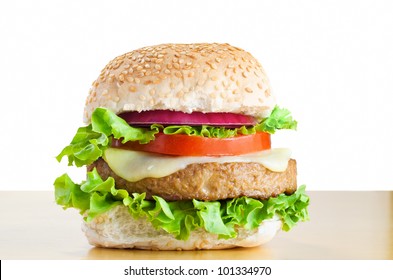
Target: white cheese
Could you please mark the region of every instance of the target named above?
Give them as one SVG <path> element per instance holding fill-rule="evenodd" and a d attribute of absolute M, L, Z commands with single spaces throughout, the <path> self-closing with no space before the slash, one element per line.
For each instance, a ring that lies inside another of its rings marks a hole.
<path fill-rule="evenodd" d="M 277 148 L 249 154 L 233 156 L 210 157 L 184 156 L 171 156 L 112 148 L 108 148 L 105 152 L 103 157 L 109 166 L 117 175 L 130 182 L 135 182 L 145 178 L 158 178 L 167 176 L 185 168 L 187 165 L 197 163 L 208 163 L 215 162 L 219 163 L 236 162 L 248 162 L 259 163 L 271 171 L 282 172 L 286 170 L 291 153 L 290 149 L 284 148 Z"/>

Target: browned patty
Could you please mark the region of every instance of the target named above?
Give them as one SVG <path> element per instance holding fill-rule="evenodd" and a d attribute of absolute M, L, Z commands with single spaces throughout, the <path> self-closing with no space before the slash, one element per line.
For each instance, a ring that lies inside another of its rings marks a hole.
<path fill-rule="evenodd" d="M 151 199 L 153 195 L 157 195 L 168 201 L 198 199 L 198 200 L 211 201 L 244 196 L 260 199 L 265 199 L 282 193 L 291 194 L 296 191 L 297 186 L 296 175 L 296 160 L 290 159 L 286 172 L 272 172 L 259 163 L 214 163 L 190 164 L 185 168 L 165 177 L 159 178 L 146 178 L 136 182 L 130 182 L 118 176 L 114 173 L 103 159 L 99 159 L 87 167 L 89 172 L 95 167 L 105 181 L 109 176 L 114 178 L 116 183 L 117 188 L 125 189 L 130 193 L 139 193 L 146 192 L 146 198 Z"/>

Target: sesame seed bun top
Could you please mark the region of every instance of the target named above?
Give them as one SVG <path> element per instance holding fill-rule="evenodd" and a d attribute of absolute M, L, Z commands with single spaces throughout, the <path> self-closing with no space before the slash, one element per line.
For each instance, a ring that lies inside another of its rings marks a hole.
<path fill-rule="evenodd" d="M 143 111 L 164 109 L 189 113 L 196 111 L 203 112 L 229 112 L 250 115 L 260 119 L 268 116 L 275 105 L 275 100 L 271 93 L 268 79 L 260 63 L 249 53 L 241 49 L 228 44 L 206 43 L 199 44 L 163 44 L 139 49 L 119 56 L 112 60 L 101 72 L 100 76 L 93 83 L 86 101 L 84 116 L 84 122 L 89 123 L 93 111 L 98 107 L 105 107 L 118 114 L 127 111 Z"/>

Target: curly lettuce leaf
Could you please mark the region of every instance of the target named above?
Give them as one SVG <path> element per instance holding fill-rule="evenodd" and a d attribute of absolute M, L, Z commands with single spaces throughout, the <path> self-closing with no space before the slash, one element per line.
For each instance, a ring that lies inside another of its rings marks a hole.
<path fill-rule="evenodd" d="M 164 230 L 181 240 L 187 240 L 194 229 L 203 228 L 208 232 L 216 234 L 221 238 L 236 238 L 236 228 L 240 226 L 249 229 L 255 229 L 265 220 L 278 215 L 283 223 L 283 230 L 288 231 L 297 223 L 308 219 L 307 207 L 309 203 L 309 199 L 305 192 L 305 186 L 301 186 L 294 194 L 290 195 L 281 194 L 275 198 L 271 198 L 267 200 L 260 200 L 244 197 L 221 201 L 200 201 L 196 200 L 167 202 L 161 197 L 153 196 L 153 200 L 146 200 L 146 194 L 129 193 L 122 189 L 116 189 L 114 180 L 110 177 L 104 181 L 95 169 L 88 173 L 87 180 L 80 185 L 76 184 L 65 174 L 56 179 L 54 183 L 55 189 L 55 196 L 57 204 L 62 205 L 64 209 L 72 207 L 78 209 L 88 223 L 99 215 L 118 205 L 123 205 L 127 207 L 130 214 L 135 218 L 144 218 L 151 222 L 155 228 Z"/>
<path fill-rule="evenodd" d="M 161 131 L 165 134 L 170 135 L 179 134 L 183 134 L 191 136 L 199 136 L 211 138 L 228 138 L 236 136 L 238 133 L 238 128 L 232 129 L 221 127 L 215 127 L 207 125 L 197 126 L 193 127 L 184 125 L 172 125 L 165 127 L 159 124 L 155 124 L 151 127 L 159 127 Z"/>
<path fill-rule="evenodd" d="M 77 130 L 76 134 L 69 145 L 64 148 L 56 158 L 60 162 L 65 155 L 68 159 L 68 165 L 75 165 L 79 167 L 90 163 L 102 156 L 105 149 L 109 145 L 109 141 L 108 137 L 104 134 L 93 131 L 91 125 L 85 127 L 81 127 Z"/>
<path fill-rule="evenodd" d="M 297 121 L 292 118 L 291 113 L 288 109 L 280 108 L 276 106 L 271 113 L 269 117 L 262 120 L 259 124 L 254 127 L 258 131 L 266 132 L 272 134 L 273 134 L 277 131 L 275 130 L 284 129 L 291 129 L 296 130 L 297 126 Z"/>
<path fill-rule="evenodd" d="M 154 135 L 159 132 L 158 128 L 154 128 L 149 129 L 143 128 L 136 128 L 128 125 L 126 121 L 119 117 L 110 110 L 102 108 L 96 108 L 92 115 L 91 124 L 85 127 L 80 127 L 69 145 L 64 148 L 57 156 L 56 159 L 60 162 L 63 157 L 68 157 L 68 165 L 74 165 L 78 167 L 90 164 L 102 156 L 106 148 L 110 146 L 110 142 L 111 138 L 122 139 L 123 143 L 130 141 L 138 141 L 142 144 L 145 144 L 155 139 Z"/>
<path fill-rule="evenodd" d="M 96 132 L 104 134 L 107 136 L 113 135 L 117 139 L 122 139 L 122 143 L 125 143 L 129 141 L 139 141 L 140 144 L 145 144 L 155 139 L 154 135 L 159 132 L 158 129 L 154 128 L 149 129 L 143 128 L 136 128 L 131 126 L 123 119 L 117 116 L 116 114 L 109 110 L 104 108 L 96 108 L 92 115 L 91 121 L 92 123 L 92 130 Z"/>
<path fill-rule="evenodd" d="M 192 136 L 196 136 L 220 138 L 226 138 L 233 137 L 240 134 L 246 135 L 256 133 L 257 131 L 266 132 L 273 134 L 278 129 L 296 129 L 297 123 L 292 117 L 290 112 L 286 109 L 282 109 L 276 106 L 269 117 L 264 119 L 256 126 L 235 128 L 215 127 L 206 125 L 193 127 L 192 126 L 178 125 L 165 126 L 158 124 L 153 124 L 148 128 L 138 128 L 130 126 L 127 122 L 109 110 L 104 108 L 96 108 L 92 115 L 91 124 L 85 127 L 80 127 L 69 145 L 64 148 L 55 158 L 60 162 L 64 156 L 68 158 L 68 165 L 74 165 L 78 167 L 90 164 L 102 156 L 106 148 L 109 147 L 112 137 L 116 139 L 122 139 L 122 144 L 131 141 L 138 141 L 142 144 L 146 144 L 155 139 L 155 134 L 161 131 L 165 134 L 171 135 L 176 134 L 184 134 Z"/>

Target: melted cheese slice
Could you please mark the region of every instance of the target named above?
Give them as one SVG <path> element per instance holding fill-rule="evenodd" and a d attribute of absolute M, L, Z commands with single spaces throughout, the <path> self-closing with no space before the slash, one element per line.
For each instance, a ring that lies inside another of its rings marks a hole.
<path fill-rule="evenodd" d="M 109 166 L 117 175 L 130 182 L 135 182 L 145 178 L 159 178 L 167 176 L 185 168 L 187 165 L 197 163 L 207 163 L 248 162 L 259 163 L 269 170 L 277 172 L 282 172 L 286 170 L 291 153 L 290 149 L 284 148 L 277 148 L 249 154 L 234 156 L 210 157 L 184 156 L 170 156 L 151 153 L 142 152 L 111 148 L 106 149 L 103 157 Z"/>

